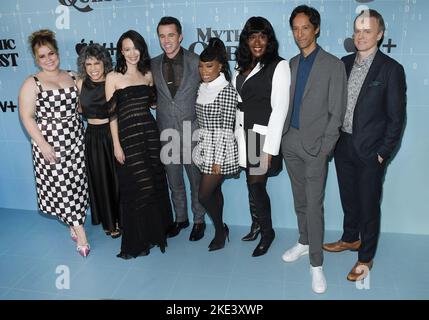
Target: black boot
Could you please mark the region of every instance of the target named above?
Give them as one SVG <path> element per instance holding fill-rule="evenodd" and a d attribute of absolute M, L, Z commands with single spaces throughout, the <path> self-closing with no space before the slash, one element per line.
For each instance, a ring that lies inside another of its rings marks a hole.
<path fill-rule="evenodd" d="M 263 255 L 267 252 L 269 248 L 275 237 L 275 233 L 273 229 L 271 229 L 271 230 L 261 234 L 261 239 L 259 243 L 252 253 L 252 256 L 255 257 Z"/>
<path fill-rule="evenodd" d="M 261 232 L 261 239 L 259 243 L 253 252 L 252 256 L 254 257 L 264 255 L 268 250 L 275 237 L 275 233 L 272 227 L 271 212 L 270 200 L 264 183 L 257 183 L 249 185 L 249 190 L 252 194 L 255 204 L 258 220 L 260 226 Z"/>
<path fill-rule="evenodd" d="M 258 222 L 254 200 L 249 190 L 249 196 L 248 194 L 249 202 L 249 207 L 251 215 L 252 223 L 251 227 L 250 232 L 241 239 L 243 241 L 255 241 L 258 236 L 261 230 Z"/>

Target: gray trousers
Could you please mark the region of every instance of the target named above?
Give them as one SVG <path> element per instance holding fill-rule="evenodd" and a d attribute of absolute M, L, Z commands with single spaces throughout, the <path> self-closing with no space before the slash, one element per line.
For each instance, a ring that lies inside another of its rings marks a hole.
<path fill-rule="evenodd" d="M 295 209 L 297 216 L 299 232 L 299 243 L 305 245 L 309 245 L 309 252 L 310 262 L 313 267 L 321 266 L 323 263 L 323 252 L 322 248 L 324 233 L 324 208 L 323 206 L 328 166 L 328 156 L 320 153 L 316 156 L 312 156 L 305 151 L 302 145 L 298 130 L 291 127 L 287 133 L 283 138 L 281 147 L 286 166 L 291 182 Z"/>
<path fill-rule="evenodd" d="M 191 200 L 193 216 L 193 223 L 200 223 L 204 222 L 204 216 L 205 210 L 198 200 L 198 194 L 201 176 L 199 169 L 193 164 L 171 164 L 165 165 L 167 175 L 168 183 L 171 193 L 172 200 L 177 222 L 182 222 L 188 219 L 187 198 L 185 187 L 184 174 L 183 169 L 185 169 L 190 184 L 191 194 Z"/>

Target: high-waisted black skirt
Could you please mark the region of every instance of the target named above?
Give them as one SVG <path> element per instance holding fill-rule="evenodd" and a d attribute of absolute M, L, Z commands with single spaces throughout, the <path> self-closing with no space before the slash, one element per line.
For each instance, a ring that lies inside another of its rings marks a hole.
<path fill-rule="evenodd" d="M 92 224 L 97 225 L 101 223 L 105 231 L 112 231 L 116 229 L 116 224 L 121 225 L 121 219 L 119 199 L 119 190 L 115 167 L 115 160 L 109 122 L 106 124 L 96 125 L 88 124 L 85 134 L 85 157 L 89 187 L 91 215 Z"/>
<path fill-rule="evenodd" d="M 261 166 L 260 159 L 265 139 L 265 137 L 257 133 L 250 130 L 247 133 L 245 132 L 247 159 L 247 169 L 254 168 L 260 168 L 251 175 L 266 175 L 269 177 L 277 176 L 281 172 L 283 168 L 282 162 L 283 158 L 282 157 L 281 152 L 277 156 L 272 156 L 271 165 L 269 169 L 264 171 Z"/>

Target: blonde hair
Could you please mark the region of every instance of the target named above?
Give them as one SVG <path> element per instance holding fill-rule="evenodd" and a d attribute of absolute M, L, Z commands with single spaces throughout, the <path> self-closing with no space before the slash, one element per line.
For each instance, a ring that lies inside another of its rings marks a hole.
<path fill-rule="evenodd" d="M 58 47 L 54 32 L 48 29 L 42 29 L 32 33 L 28 38 L 28 41 L 30 45 L 33 55 L 34 56 L 36 56 L 36 49 L 41 46 L 44 45 L 48 46 L 51 49 L 58 53 Z"/>

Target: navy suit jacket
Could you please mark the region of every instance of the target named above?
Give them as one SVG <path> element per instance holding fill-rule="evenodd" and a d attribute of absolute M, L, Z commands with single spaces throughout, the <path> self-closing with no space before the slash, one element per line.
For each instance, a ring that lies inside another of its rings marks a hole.
<path fill-rule="evenodd" d="M 352 133 L 353 144 L 359 157 L 363 160 L 370 161 L 377 158 L 377 154 L 386 159 L 390 157 L 399 143 L 404 123 L 406 110 L 406 83 L 404 69 L 398 62 L 378 50 L 376 54 L 360 91 L 354 111 L 353 120 L 353 135 Z M 349 78 L 356 55 L 356 53 L 342 58 L 346 68 L 347 78 Z"/>

